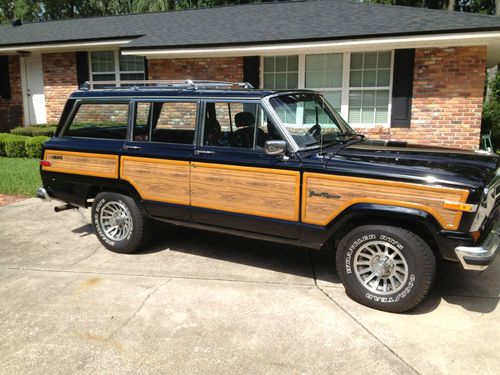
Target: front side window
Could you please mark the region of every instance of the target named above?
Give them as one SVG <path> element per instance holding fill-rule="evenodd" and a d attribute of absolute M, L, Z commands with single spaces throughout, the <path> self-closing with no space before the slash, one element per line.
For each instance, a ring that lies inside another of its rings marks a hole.
<path fill-rule="evenodd" d="M 300 148 L 310 147 L 331 142 L 336 142 L 344 139 L 346 135 L 352 135 L 354 132 L 337 117 L 320 95 L 300 93 L 301 94 L 285 94 L 274 97 L 270 99 L 270 103 L 278 117 L 296 142 Z"/>
<path fill-rule="evenodd" d="M 94 82 L 91 88 L 105 88 L 114 85 L 94 83 L 101 81 L 123 81 L 132 80 L 136 81 L 145 79 L 145 67 L 144 58 L 139 56 L 123 56 L 117 51 L 95 51 L 90 53 L 90 69 L 91 81 Z M 117 83 L 116 86 L 128 86 L 130 85 Z"/>
<path fill-rule="evenodd" d="M 118 139 L 123 140 L 126 138 L 128 117 L 128 103 L 81 103 L 78 108 L 75 115 L 63 135 L 64 136 L 93 138 L 110 139 Z"/>
<path fill-rule="evenodd" d="M 203 134 L 203 145 L 207 146 L 228 147 L 248 149 L 263 149 L 267 140 L 279 140 L 282 138 L 260 105 L 256 103 L 230 102 L 208 102 L 206 106 Z"/>
<path fill-rule="evenodd" d="M 136 141 L 147 141 L 163 143 L 180 144 L 193 144 L 196 125 L 198 103 L 194 102 L 138 102 L 136 105 L 136 115 L 134 127 L 133 138 Z"/>

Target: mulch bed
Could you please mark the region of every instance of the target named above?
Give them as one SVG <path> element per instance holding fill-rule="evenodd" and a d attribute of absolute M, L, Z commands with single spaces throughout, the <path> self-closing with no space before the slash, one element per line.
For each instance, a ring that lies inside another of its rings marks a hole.
<path fill-rule="evenodd" d="M 16 203 L 25 199 L 27 198 L 13 196 L 0 194 L 0 207 L 5 206 Z"/>

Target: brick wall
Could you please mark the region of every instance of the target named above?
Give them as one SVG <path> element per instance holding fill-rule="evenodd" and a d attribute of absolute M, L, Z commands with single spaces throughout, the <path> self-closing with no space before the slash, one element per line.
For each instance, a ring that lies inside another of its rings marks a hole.
<path fill-rule="evenodd" d="M 0 99 L 0 132 L 6 131 L 22 124 L 22 88 L 21 84 L 20 61 L 18 56 L 9 56 L 9 73 L 11 89 L 11 99 Z"/>
<path fill-rule="evenodd" d="M 485 76 L 487 47 L 483 46 L 421 49 L 416 49 L 411 125 L 410 129 L 399 128 L 385 129 L 380 128 L 358 130 L 375 138 L 405 140 L 409 142 L 467 149 L 477 149 L 480 141 L 480 132 Z"/>
<path fill-rule="evenodd" d="M 75 52 L 67 53 L 51 53 L 42 55 L 43 75 L 45 91 L 45 95 L 47 114 L 47 123 L 58 123 L 61 114 L 68 97 L 72 92 L 78 89 L 77 84 L 76 57 Z"/>
<path fill-rule="evenodd" d="M 152 80 L 180 80 L 187 79 L 210 80 L 230 81 L 241 82 L 243 79 L 243 58 L 239 57 L 229 57 L 227 58 L 214 58 L 192 59 L 152 59 L 148 61 L 148 78 Z"/>

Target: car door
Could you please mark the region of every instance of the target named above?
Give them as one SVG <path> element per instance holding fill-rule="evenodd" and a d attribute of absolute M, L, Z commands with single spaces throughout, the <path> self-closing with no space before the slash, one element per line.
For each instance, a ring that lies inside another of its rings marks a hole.
<path fill-rule="evenodd" d="M 134 187 L 143 200 L 146 208 L 152 216 L 186 220 L 190 220 L 190 193 L 189 188 L 190 160 L 193 155 L 199 100 L 176 99 L 160 100 L 134 100 L 131 107 L 132 129 L 130 136 L 125 144 L 120 166 L 120 176 Z"/>
<path fill-rule="evenodd" d="M 300 213 L 300 181 L 299 160 L 292 158 L 286 160 L 280 156 L 267 155 L 264 150 L 265 140 L 282 139 L 278 130 L 272 123 L 258 101 L 226 100 L 207 100 L 202 103 L 202 112 L 196 147 L 192 158 L 190 177 L 190 191 L 193 221 L 218 226 L 290 238 L 298 238 Z"/>

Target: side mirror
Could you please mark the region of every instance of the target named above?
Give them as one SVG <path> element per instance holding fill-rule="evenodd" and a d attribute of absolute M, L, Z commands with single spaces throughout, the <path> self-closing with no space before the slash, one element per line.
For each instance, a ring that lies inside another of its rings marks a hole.
<path fill-rule="evenodd" d="M 281 155 L 285 153 L 286 149 L 286 142 L 282 140 L 269 140 L 265 142 L 265 151 L 267 155 Z"/>

